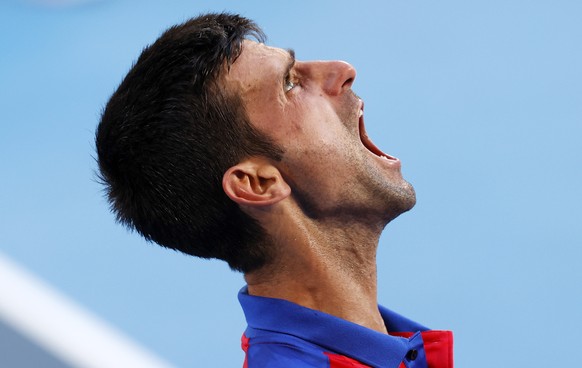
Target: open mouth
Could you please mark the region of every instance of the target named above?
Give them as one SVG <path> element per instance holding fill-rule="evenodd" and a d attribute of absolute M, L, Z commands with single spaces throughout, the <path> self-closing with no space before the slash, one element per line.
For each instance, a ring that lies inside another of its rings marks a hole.
<path fill-rule="evenodd" d="M 366 132 L 364 122 L 364 112 L 363 114 L 364 105 L 363 101 L 362 101 L 359 113 L 359 132 L 361 141 L 366 148 L 372 153 L 380 158 L 387 160 L 398 160 L 398 159 L 385 153 L 378 148 L 369 138 Z"/>

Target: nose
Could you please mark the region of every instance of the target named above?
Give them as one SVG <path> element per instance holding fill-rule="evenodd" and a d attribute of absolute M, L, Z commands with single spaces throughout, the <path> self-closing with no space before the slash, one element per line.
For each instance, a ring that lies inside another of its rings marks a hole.
<path fill-rule="evenodd" d="M 325 93 L 334 96 L 339 95 L 350 89 L 356 77 L 356 71 L 354 67 L 348 63 L 343 61 L 315 61 L 311 62 L 305 62 L 307 68 L 312 79 L 318 82 Z"/>

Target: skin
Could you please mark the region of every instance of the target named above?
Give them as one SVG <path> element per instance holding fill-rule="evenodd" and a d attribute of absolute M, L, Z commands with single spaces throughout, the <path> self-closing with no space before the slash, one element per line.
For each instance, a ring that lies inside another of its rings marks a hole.
<path fill-rule="evenodd" d="M 224 192 L 245 211 L 259 221 L 270 236 L 275 254 L 274 261 L 259 270 L 245 275 L 250 294 L 285 299 L 306 307 L 322 311 L 384 333 L 386 329 L 377 309 L 376 251 L 381 232 L 388 222 L 415 204 L 413 187 L 402 178 L 399 160 L 374 148 L 363 132 L 362 102 L 351 89 L 357 73 L 352 66 L 342 61 L 294 61 L 289 51 L 246 40 L 241 55 L 231 66 L 223 81 L 227 89 L 241 95 L 251 123 L 285 149 L 283 159 L 279 162 L 262 157 L 250 157 L 226 171 L 223 180 Z"/>

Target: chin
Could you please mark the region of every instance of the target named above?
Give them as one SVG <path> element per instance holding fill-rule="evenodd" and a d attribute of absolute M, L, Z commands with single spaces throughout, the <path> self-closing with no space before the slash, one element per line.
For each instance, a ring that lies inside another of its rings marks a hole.
<path fill-rule="evenodd" d="M 411 209 L 415 206 L 416 202 L 416 193 L 413 186 L 410 183 L 406 182 L 406 189 L 404 190 L 406 193 L 405 197 L 404 202 L 406 202 L 404 206 L 405 208 L 404 212 L 405 212 Z"/>
<path fill-rule="evenodd" d="M 385 218 L 386 224 L 388 223 L 400 215 L 412 209 L 416 203 L 416 194 L 414 189 L 412 185 L 407 182 L 404 182 L 404 185 L 396 190 L 393 189 L 391 192 L 390 197 L 386 202 L 387 206 L 385 213 Z"/>

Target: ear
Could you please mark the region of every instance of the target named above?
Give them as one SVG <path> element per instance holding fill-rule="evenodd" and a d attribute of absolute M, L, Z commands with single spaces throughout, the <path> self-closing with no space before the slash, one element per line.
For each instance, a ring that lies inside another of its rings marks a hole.
<path fill-rule="evenodd" d="M 253 157 L 242 162 L 228 169 L 223 176 L 223 189 L 229 198 L 240 205 L 256 207 L 267 206 L 274 204 L 288 197 L 291 192 L 289 185 L 284 181 L 278 169 L 266 160 L 259 158 Z"/>

